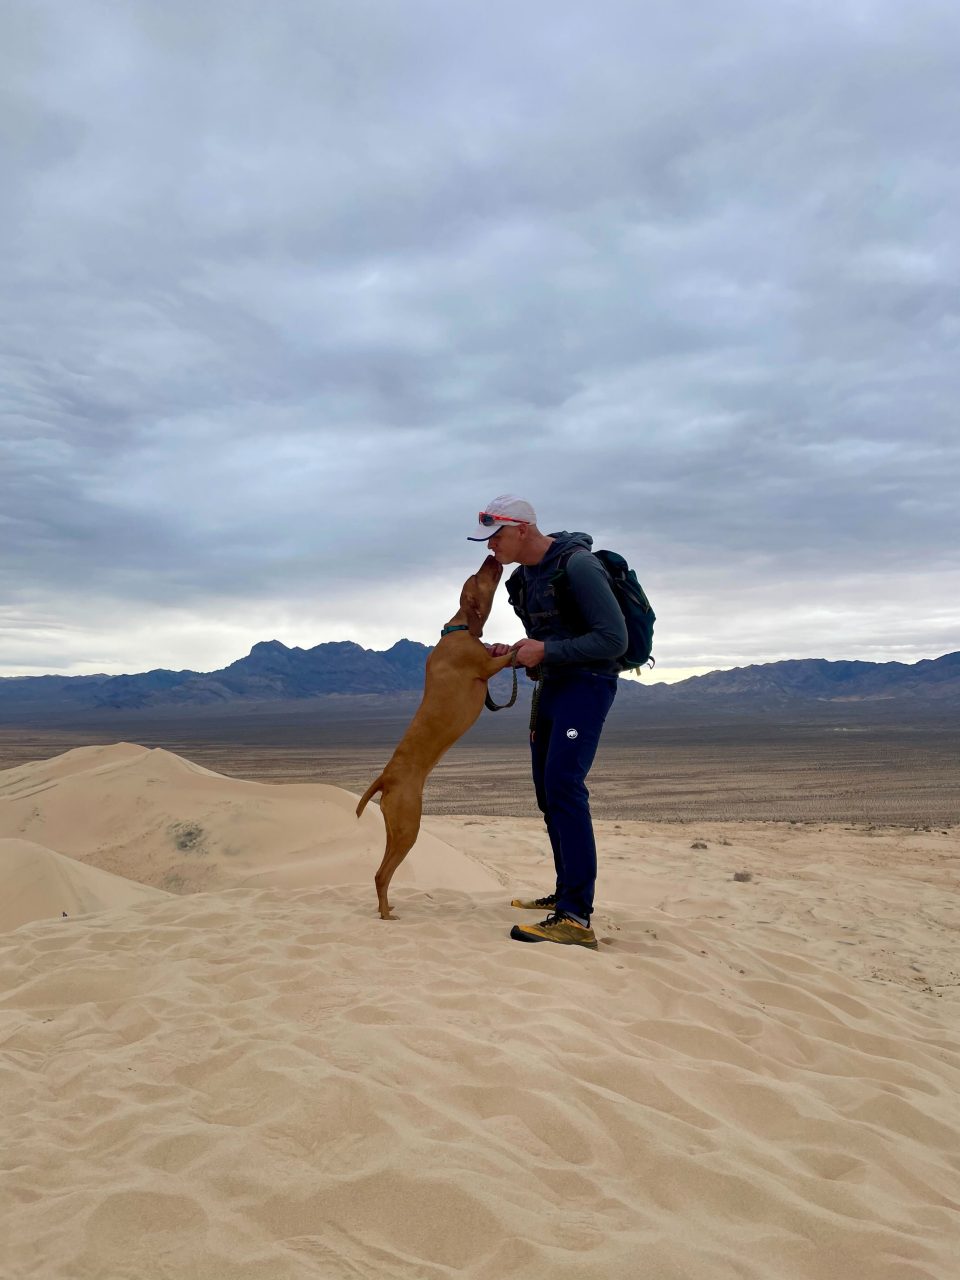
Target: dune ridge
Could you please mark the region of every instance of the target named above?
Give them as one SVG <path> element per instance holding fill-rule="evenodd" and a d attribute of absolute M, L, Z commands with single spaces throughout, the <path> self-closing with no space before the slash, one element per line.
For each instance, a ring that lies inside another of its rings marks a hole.
<path fill-rule="evenodd" d="M 0 837 L 0 884 L 4 886 L 0 904 L 0 932 L 8 931 L 35 920 L 94 913 L 138 902 L 168 897 L 165 892 L 81 863 L 30 841 Z"/>
<path fill-rule="evenodd" d="M 383 821 L 375 805 L 356 819 L 357 797 L 339 788 L 322 784 L 265 784 L 226 777 L 167 751 L 122 743 L 108 746 L 76 748 L 57 757 L 0 773 L 0 835 L 31 840 L 85 863 L 156 888 L 179 893 L 242 886 L 308 887 L 314 884 L 371 882 L 384 848 Z M 493 888 L 498 881 L 484 866 L 425 831 L 396 875 L 401 883 L 479 890 Z"/>
<path fill-rule="evenodd" d="M 541 887 L 546 843 L 534 824 L 466 818 L 431 820 L 418 876 L 397 888 L 398 922 L 379 921 L 367 875 L 350 882 L 331 835 L 332 881 L 157 895 L 78 918 L 36 920 L 0 937 L 0 1101 L 5 1133 L 0 1184 L 0 1276 L 26 1280 L 401 1278 L 653 1277 L 670 1280 L 954 1280 L 960 1244 L 960 1001 L 948 951 L 956 899 L 947 870 L 960 856 L 956 832 L 923 834 L 900 863 L 886 856 L 901 836 L 867 833 L 754 831 L 737 846 L 732 825 L 704 830 L 703 849 L 689 850 L 690 832 L 603 830 L 607 869 L 596 952 L 510 942 L 506 885 Z M 145 838 L 222 797 L 252 805 L 260 797 L 163 755 L 115 749 L 0 776 L 0 825 L 42 809 L 48 830 L 63 830 L 85 791 L 62 789 L 79 776 L 107 808 L 75 843 L 91 857 L 118 858 L 122 792 Z M 455 844 L 488 884 L 468 890 L 428 882 Z M 878 971 L 873 948 L 938 956 L 938 983 L 911 979 L 910 961 Z M 135 865 L 158 877 L 185 854 L 159 837 Z M 310 787 L 323 818 L 337 824 L 354 799 Z M 211 807 L 211 857 L 228 863 Z M 730 871 L 748 857 L 756 879 L 735 883 Z M 251 834 L 242 875 L 257 870 Z M 285 797 L 265 797 L 269 825 Z"/>

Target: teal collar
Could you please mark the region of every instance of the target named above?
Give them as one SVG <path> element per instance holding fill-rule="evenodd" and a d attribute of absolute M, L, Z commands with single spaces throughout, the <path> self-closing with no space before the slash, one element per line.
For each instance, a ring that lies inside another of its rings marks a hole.
<path fill-rule="evenodd" d="M 447 624 L 441 631 L 441 638 L 446 635 L 452 632 L 469 630 L 468 625 L 455 625 Z"/>

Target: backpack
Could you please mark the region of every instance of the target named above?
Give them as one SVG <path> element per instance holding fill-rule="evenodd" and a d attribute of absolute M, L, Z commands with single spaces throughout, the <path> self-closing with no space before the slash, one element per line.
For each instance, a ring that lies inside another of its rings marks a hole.
<path fill-rule="evenodd" d="M 591 552 L 603 565 L 626 624 L 628 640 L 626 652 L 618 659 L 621 670 L 636 670 L 645 665 L 653 666 L 656 662 L 651 655 L 655 614 L 635 572 L 621 555 L 608 549 Z M 582 624 L 576 604 L 569 589 L 566 568 L 569 559 L 584 547 L 573 547 L 562 555 L 558 568 L 551 577 L 560 617 L 572 631 Z M 526 586 L 523 574 L 523 566 L 519 566 L 509 577 L 506 587 L 510 603 L 529 631 L 530 618 L 526 611 Z"/>

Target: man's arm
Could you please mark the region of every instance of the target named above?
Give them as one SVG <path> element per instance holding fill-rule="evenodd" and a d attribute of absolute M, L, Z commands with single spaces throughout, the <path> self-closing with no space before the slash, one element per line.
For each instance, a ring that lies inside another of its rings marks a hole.
<path fill-rule="evenodd" d="M 543 662 L 549 666 L 620 658 L 626 650 L 628 639 L 625 621 L 606 572 L 595 556 L 584 551 L 573 554 L 566 566 L 569 589 L 587 629 L 583 635 L 567 640 L 549 639 L 544 642 Z"/>

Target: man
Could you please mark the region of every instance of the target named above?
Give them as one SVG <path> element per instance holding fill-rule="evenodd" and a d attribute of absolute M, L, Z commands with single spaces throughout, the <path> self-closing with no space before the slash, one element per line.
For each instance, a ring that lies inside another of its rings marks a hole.
<path fill-rule="evenodd" d="M 514 646 L 495 644 L 487 647 L 497 657 L 516 647 L 518 665 L 541 668 L 544 679 L 531 741 L 532 771 L 538 805 L 544 817 L 555 861 L 556 891 L 533 900 L 513 899 L 513 907 L 546 910 L 550 913 L 541 923 L 512 927 L 511 938 L 526 942 L 547 941 L 598 949 L 591 923 L 598 860 L 585 780 L 593 761 L 605 720 L 618 690 L 619 658 L 627 649 L 626 623 L 604 568 L 590 552 L 593 538 L 583 533 L 541 533 L 533 506 L 514 495 L 503 495 L 492 500 L 479 516 L 479 527 L 469 540 L 484 541 L 501 565 L 521 565 L 523 596 L 514 605 L 528 636 Z M 570 552 L 560 602 L 553 578 Z"/>

